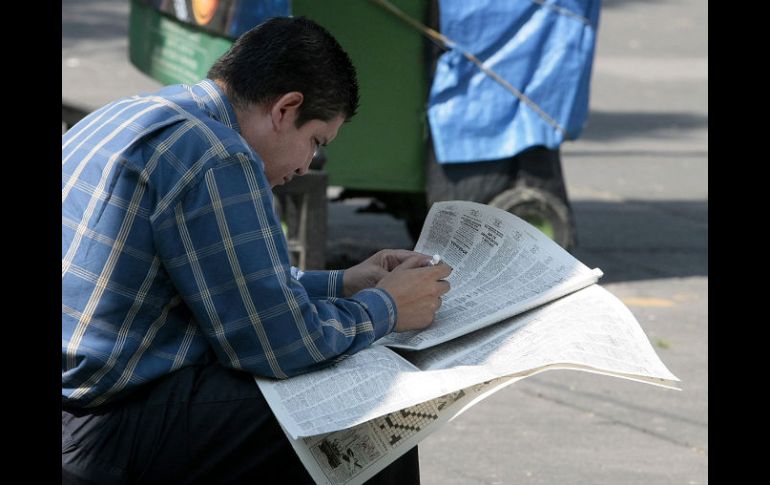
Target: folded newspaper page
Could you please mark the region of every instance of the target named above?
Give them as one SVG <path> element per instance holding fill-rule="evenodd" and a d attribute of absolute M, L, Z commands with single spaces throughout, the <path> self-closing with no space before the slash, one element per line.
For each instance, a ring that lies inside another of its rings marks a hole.
<path fill-rule="evenodd" d="M 548 302 L 594 283 L 602 276 L 600 269 L 591 270 L 541 232 L 517 216 L 497 208 L 472 202 L 451 201 L 432 204 L 414 251 L 426 254 L 437 254 L 454 269 L 448 279 L 452 289 L 444 297 L 433 324 L 425 330 L 390 334 L 378 342 L 383 345 L 408 349 L 423 349 L 452 339 Z"/>
<path fill-rule="evenodd" d="M 309 473 L 316 483 L 326 485 L 338 484 L 355 485 L 362 484 L 415 446 L 429 435 L 481 400 L 517 380 L 519 378 L 503 378 L 470 387 L 366 422 L 348 429 L 320 435 L 289 440 Z"/>
<path fill-rule="evenodd" d="M 503 377 L 524 377 L 550 369 L 575 369 L 605 374 L 673 388 L 678 380 L 661 362 L 635 318 L 620 300 L 599 285 L 593 285 L 557 301 L 427 350 L 397 352 L 383 346 L 371 346 L 328 368 L 284 380 L 255 378 L 275 415 L 292 438 L 305 437 L 338 431 L 472 386 Z"/>
<path fill-rule="evenodd" d="M 593 285 L 554 302 L 427 350 L 397 352 L 382 346 L 372 346 L 326 369 L 280 381 L 256 377 L 260 388 L 302 462 L 317 483 L 358 485 L 368 479 L 459 414 L 506 385 L 546 370 L 569 369 L 598 373 L 675 389 L 677 379 L 661 362 L 635 318 L 620 300 L 598 285 Z"/>
<path fill-rule="evenodd" d="M 433 324 L 423 331 L 388 335 L 379 342 L 325 369 L 283 380 L 254 378 L 310 475 L 319 483 L 361 484 L 468 407 L 513 382 L 546 370 L 571 369 L 608 375 L 675 389 L 678 379 L 663 365 L 631 311 L 613 295 L 595 283 L 602 274 L 598 269 L 591 270 L 524 221 L 501 210 L 474 203 L 453 201 L 433 205 L 415 250 L 428 254 L 440 254 L 454 269 L 449 279 L 452 285 Z"/>

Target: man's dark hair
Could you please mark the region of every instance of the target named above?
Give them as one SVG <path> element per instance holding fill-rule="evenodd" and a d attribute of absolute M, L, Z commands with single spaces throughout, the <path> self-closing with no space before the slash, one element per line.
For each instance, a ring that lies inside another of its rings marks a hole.
<path fill-rule="evenodd" d="M 327 30 L 315 22 L 303 17 L 274 17 L 248 31 L 238 38 L 230 49 L 217 60 L 208 73 L 209 79 L 225 81 L 227 95 L 234 106 L 245 107 L 251 104 L 272 104 L 282 95 L 291 91 L 302 92 L 304 99 L 299 110 L 296 123 L 298 127 L 312 119 L 328 121 L 341 114 L 348 120 L 355 114 L 359 104 L 358 85 L 355 69 L 349 57 L 336 40 Z"/>

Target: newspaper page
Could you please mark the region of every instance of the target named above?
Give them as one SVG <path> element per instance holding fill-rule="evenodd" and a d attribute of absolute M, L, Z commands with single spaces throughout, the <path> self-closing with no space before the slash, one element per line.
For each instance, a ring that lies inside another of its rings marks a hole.
<path fill-rule="evenodd" d="M 505 377 L 525 377 L 550 369 L 573 369 L 605 374 L 676 389 L 677 378 L 662 363 L 633 315 L 619 299 L 598 285 L 593 285 L 551 303 L 441 345 L 422 351 L 396 351 L 380 346 L 372 346 L 329 368 L 284 380 L 255 378 L 272 410 L 288 434 L 294 439 L 343 430 L 400 410 L 482 383 Z"/>
<path fill-rule="evenodd" d="M 591 270 L 533 226 L 509 212 L 483 204 L 461 201 L 433 203 L 414 251 L 430 255 L 437 254 L 454 269 L 448 278 L 451 288 L 446 295 L 432 325 L 424 330 L 389 334 L 377 343 L 391 347 L 419 350 L 444 342 L 543 304 L 596 282 L 603 275 L 600 269 Z"/>
<path fill-rule="evenodd" d="M 347 429 L 315 436 L 293 439 L 286 433 L 299 458 L 317 484 L 332 485 L 342 484 L 357 485 L 364 483 L 438 429 L 484 398 L 514 382 L 517 378 L 502 378 L 469 387 L 414 406 L 400 410 Z"/>
<path fill-rule="evenodd" d="M 416 367 L 427 373 L 450 372 L 457 375 L 461 381 L 466 378 L 463 374 L 482 373 L 487 380 L 500 376 L 528 376 L 541 371 L 559 368 L 582 370 L 630 379 L 675 389 L 678 378 L 669 371 L 660 359 L 633 314 L 619 299 L 599 285 L 593 285 L 554 302 L 509 319 L 501 324 L 486 328 L 431 349 L 413 352 L 402 352 L 403 356 Z"/>
<path fill-rule="evenodd" d="M 463 386 L 457 382 L 451 372 L 423 372 L 392 350 L 381 346 L 371 346 L 330 367 L 284 380 L 276 380 L 254 377 L 277 419 L 292 438 L 313 436 L 349 428 L 365 422 L 460 390 L 487 381 L 475 375 L 464 376 Z"/>
<path fill-rule="evenodd" d="M 383 415 L 450 392 L 438 390 L 421 401 L 415 402 L 411 394 L 412 385 L 421 371 L 391 350 L 380 346 L 370 346 L 329 367 L 283 380 L 277 380 L 255 377 L 257 383 L 278 420 L 293 438 L 316 435 L 344 429 Z"/>

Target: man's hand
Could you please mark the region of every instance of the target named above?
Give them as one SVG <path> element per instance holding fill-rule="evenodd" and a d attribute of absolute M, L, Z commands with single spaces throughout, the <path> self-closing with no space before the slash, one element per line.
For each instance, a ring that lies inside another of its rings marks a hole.
<path fill-rule="evenodd" d="M 421 329 L 427 327 L 433 320 L 441 304 L 441 296 L 450 290 L 450 284 L 442 279 L 449 276 L 452 270 L 446 263 L 440 263 L 435 266 L 429 266 L 430 256 L 415 253 L 383 277 L 376 286 L 387 291 L 394 300 L 397 308 L 396 332 Z"/>
<path fill-rule="evenodd" d="M 349 297 L 366 288 L 372 288 L 376 286 L 382 278 L 399 265 L 410 257 L 421 255 L 419 253 L 407 250 L 381 250 L 364 261 L 346 270 L 343 274 L 343 292 L 345 297 Z"/>

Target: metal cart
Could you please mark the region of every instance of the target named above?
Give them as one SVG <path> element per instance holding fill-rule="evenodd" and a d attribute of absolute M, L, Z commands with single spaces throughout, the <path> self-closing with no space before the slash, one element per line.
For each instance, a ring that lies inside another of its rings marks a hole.
<path fill-rule="evenodd" d="M 139 69 L 164 83 L 197 82 L 238 35 L 263 19 L 276 15 L 304 15 L 325 26 L 348 52 L 358 72 L 361 100 L 359 112 L 323 154 L 325 163 L 316 160 L 310 168 L 323 169 L 325 176 L 315 176 L 322 187 L 315 187 L 315 192 L 324 191 L 327 184 L 344 188 L 338 197 L 371 197 L 374 201 L 367 210 L 388 212 L 405 220 L 412 236 L 418 234 L 428 207 L 435 201 L 455 199 L 472 200 L 500 207 L 524 218 L 569 250 L 576 242 L 574 221 L 564 182 L 558 146 L 534 146 L 506 158 L 469 160 L 463 163 L 438 163 L 428 121 L 428 100 L 438 59 L 446 51 L 408 22 L 371 0 L 241 0 L 201 1 L 131 0 L 130 33 L 130 59 Z M 292 190 L 291 184 L 279 190 L 283 210 L 295 214 L 288 223 L 290 245 L 314 256 L 301 262 L 310 266 L 323 264 L 323 240 L 318 228 L 311 234 L 296 225 L 326 216 L 325 208 L 316 207 L 317 202 L 297 211 L 298 196 L 314 187 L 312 183 L 303 183 L 301 189 Z M 391 0 L 391 4 L 415 23 L 437 31 L 439 22 L 438 0 Z M 525 2 L 526 9 L 555 8 L 547 2 Z"/>

